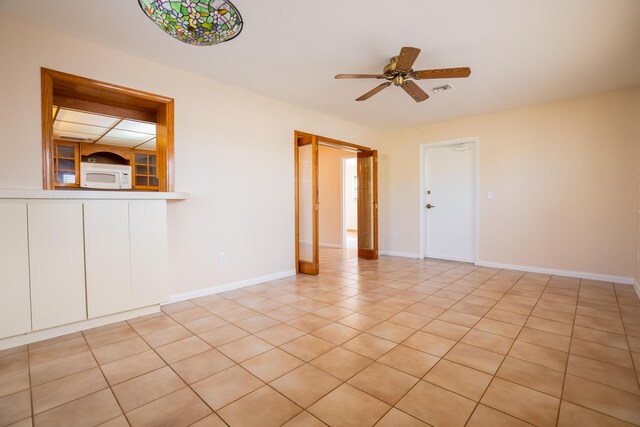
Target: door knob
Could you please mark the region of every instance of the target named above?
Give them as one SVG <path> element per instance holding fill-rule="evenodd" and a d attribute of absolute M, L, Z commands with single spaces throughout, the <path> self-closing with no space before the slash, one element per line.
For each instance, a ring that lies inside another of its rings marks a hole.
<path fill-rule="evenodd" d="M 429 204 L 426 205 L 426 208 L 429 209 L 433 208 L 436 206 L 434 205 L 433 205 L 429 203 Z"/>

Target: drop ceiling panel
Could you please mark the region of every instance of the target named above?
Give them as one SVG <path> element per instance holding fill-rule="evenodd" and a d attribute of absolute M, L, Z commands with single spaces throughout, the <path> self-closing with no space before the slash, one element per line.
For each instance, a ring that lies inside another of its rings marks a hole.
<path fill-rule="evenodd" d="M 145 142 L 153 138 L 153 135 L 145 134 L 147 133 L 142 133 L 113 129 L 106 134 L 105 137 L 112 138 L 122 139 L 140 143 Z"/>
<path fill-rule="evenodd" d="M 115 129 L 143 133 L 155 136 L 156 132 L 156 124 L 154 123 L 144 122 L 127 119 L 125 119 L 115 127 Z"/>
<path fill-rule="evenodd" d="M 89 125 L 111 128 L 121 119 L 117 117 L 108 116 L 97 114 L 72 110 L 61 108 L 55 121 L 61 121 Z"/>
<path fill-rule="evenodd" d="M 156 142 L 155 137 L 154 139 L 141 145 L 135 148 L 139 149 L 150 150 L 156 151 Z"/>
<path fill-rule="evenodd" d="M 109 128 L 102 127 L 82 124 L 67 122 L 56 120 L 53 125 L 54 131 L 66 132 L 70 132 L 81 133 L 92 135 L 98 137 L 102 135 L 107 132 Z"/>

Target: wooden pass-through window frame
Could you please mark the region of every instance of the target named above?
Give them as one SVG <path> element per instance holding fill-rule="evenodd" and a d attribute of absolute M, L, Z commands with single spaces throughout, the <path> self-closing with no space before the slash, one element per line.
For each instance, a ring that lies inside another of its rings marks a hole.
<path fill-rule="evenodd" d="M 173 192 L 175 187 L 174 164 L 174 99 L 159 95 L 49 69 L 41 68 L 42 137 L 43 167 L 43 189 L 54 190 L 56 185 L 54 178 L 54 156 L 53 118 L 52 113 L 54 105 L 60 107 L 156 123 L 156 143 L 158 190 L 162 192 Z"/>

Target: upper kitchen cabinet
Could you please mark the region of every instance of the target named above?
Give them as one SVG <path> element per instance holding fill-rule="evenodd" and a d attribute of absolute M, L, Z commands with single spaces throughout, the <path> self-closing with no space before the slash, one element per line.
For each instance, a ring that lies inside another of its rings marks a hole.
<path fill-rule="evenodd" d="M 70 188 L 79 188 L 80 184 L 79 176 L 80 172 L 80 162 L 79 147 L 78 143 L 72 142 L 65 142 L 59 141 L 54 144 L 54 175 L 55 187 L 62 187 L 66 189 Z"/>
<path fill-rule="evenodd" d="M 170 192 L 174 190 L 173 127 L 174 99 L 43 68 L 42 74 L 43 189 L 102 189 Z"/>
<path fill-rule="evenodd" d="M 142 190 L 157 190 L 158 186 L 157 165 L 157 156 L 155 151 L 151 151 L 136 149 L 134 152 L 134 165 L 133 174 L 134 178 L 133 183 L 134 188 Z"/>

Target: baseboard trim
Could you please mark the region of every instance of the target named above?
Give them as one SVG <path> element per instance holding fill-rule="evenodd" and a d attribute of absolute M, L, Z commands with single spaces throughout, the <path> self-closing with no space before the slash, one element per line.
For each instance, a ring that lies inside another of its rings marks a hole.
<path fill-rule="evenodd" d="M 634 279 L 634 287 L 637 294 L 640 299 L 640 283 L 638 281 Z"/>
<path fill-rule="evenodd" d="M 393 251 L 381 250 L 380 252 L 379 250 L 379 255 L 393 256 L 398 257 L 417 259 L 421 258 L 420 257 L 418 253 L 410 253 Z"/>
<path fill-rule="evenodd" d="M 537 267 L 506 264 L 482 261 L 478 261 L 474 263 L 478 266 L 503 269 L 507 269 L 519 271 L 523 271 L 535 273 L 550 274 L 560 276 L 579 278 L 585 279 L 602 281 L 633 285 L 634 283 L 634 279 L 630 277 L 607 275 L 593 273 L 574 271 Z"/>
<path fill-rule="evenodd" d="M 444 256 L 432 255 L 427 255 L 426 258 L 437 260 L 453 261 L 455 262 L 470 263 L 474 264 L 476 260 L 470 259 L 463 259 Z"/>
<path fill-rule="evenodd" d="M 160 305 L 155 305 L 147 307 L 114 314 L 98 318 L 85 320 L 71 324 L 59 326 L 43 330 L 28 333 L 7 338 L 0 340 L 0 350 L 6 349 L 61 336 L 105 325 L 146 315 L 156 313 L 160 311 Z"/>
<path fill-rule="evenodd" d="M 175 295 L 171 295 L 163 305 L 192 299 L 237 289 L 283 278 L 292 276 L 296 274 L 296 270 L 288 270 L 281 272 L 272 274 L 248 279 L 230 283 L 219 285 L 212 287 Z"/>

